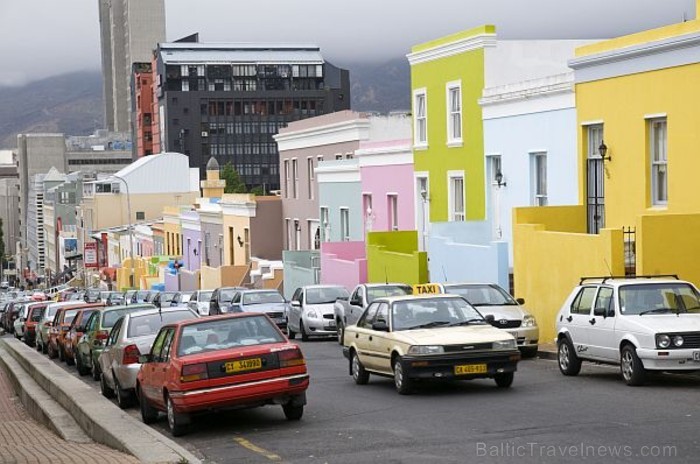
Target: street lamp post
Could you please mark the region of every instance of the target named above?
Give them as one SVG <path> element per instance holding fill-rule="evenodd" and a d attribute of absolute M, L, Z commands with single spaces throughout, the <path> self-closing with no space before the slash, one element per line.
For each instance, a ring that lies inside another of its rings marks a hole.
<path fill-rule="evenodd" d="M 111 176 L 123 182 L 126 188 L 127 200 L 128 226 L 129 233 L 130 251 L 130 288 L 134 288 L 134 265 L 133 242 L 133 232 L 132 219 L 130 199 L 130 195 L 129 186 L 126 180 L 123 178 L 114 174 Z"/>

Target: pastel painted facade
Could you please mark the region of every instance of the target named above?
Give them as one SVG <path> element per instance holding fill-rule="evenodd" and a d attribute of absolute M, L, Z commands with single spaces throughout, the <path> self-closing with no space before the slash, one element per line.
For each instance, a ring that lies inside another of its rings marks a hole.
<path fill-rule="evenodd" d="M 337 285 L 341 285 L 350 291 L 358 284 L 367 282 L 367 270 L 366 245 L 364 241 L 347 241 L 343 242 L 324 242 L 321 246 L 321 284 Z"/>
<path fill-rule="evenodd" d="M 321 162 L 316 170 L 319 192 L 319 215 L 321 222 L 321 242 L 364 241 L 363 212 L 359 165 L 357 159 L 344 159 L 342 160 Z M 295 219 L 289 219 L 293 223 L 286 230 L 291 231 L 295 226 Z M 295 237 L 288 233 L 288 241 Z"/>
<path fill-rule="evenodd" d="M 137 256 L 147 258 L 155 255 L 154 231 L 152 225 L 143 225 L 139 224 L 134 227 L 134 232 L 135 252 Z"/>
<path fill-rule="evenodd" d="M 393 232 L 374 232 L 368 233 L 366 246 L 367 250 L 367 282 L 402 282 L 411 285 L 428 282 L 428 260 L 427 253 L 423 251 L 418 251 L 418 234 L 414 231 L 395 231 Z"/>
<path fill-rule="evenodd" d="M 200 204 L 198 210 L 203 241 L 202 260 L 202 266 L 206 266 L 216 268 L 222 265 L 224 261 L 224 246 L 223 219 L 221 207 L 218 203 L 205 202 Z"/>
<path fill-rule="evenodd" d="M 165 254 L 169 256 L 178 257 L 182 255 L 182 230 L 180 214 L 188 208 L 179 206 L 170 206 L 164 208 L 162 213 L 163 221 L 163 228 L 165 244 Z"/>
<path fill-rule="evenodd" d="M 185 211 L 180 214 L 180 219 L 182 231 L 182 250 L 184 269 L 193 272 L 199 270 L 201 266 L 202 248 L 202 239 L 199 212 L 191 210 L 192 211 Z"/>
<path fill-rule="evenodd" d="M 516 209 L 514 216 L 514 264 L 516 293 L 528 301 L 528 306 L 539 319 L 543 339 L 554 337 L 554 316 L 571 289 L 583 275 L 671 274 L 700 285 L 700 244 L 697 239 L 700 229 L 700 202 L 692 190 L 700 165 L 698 150 L 700 143 L 700 90 L 696 84 L 700 78 L 700 21 L 696 19 L 579 48 L 569 65 L 575 70 L 578 144 L 578 203 L 572 206 Z M 556 278 L 552 278 L 552 269 L 556 269 Z"/>
<path fill-rule="evenodd" d="M 283 294 L 285 298 L 289 300 L 297 288 L 307 285 L 318 284 L 321 278 L 320 267 L 320 252 L 317 250 L 305 250 L 299 251 L 283 250 L 283 267 L 284 275 Z"/>

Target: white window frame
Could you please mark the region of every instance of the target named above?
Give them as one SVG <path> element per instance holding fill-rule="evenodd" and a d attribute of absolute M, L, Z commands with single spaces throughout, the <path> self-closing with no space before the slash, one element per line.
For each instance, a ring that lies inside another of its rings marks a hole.
<path fill-rule="evenodd" d="M 414 132 L 414 149 L 426 149 L 428 146 L 428 113 L 427 90 L 426 88 L 421 88 L 419 89 L 415 89 L 413 93 L 413 112 L 414 116 L 413 120 Z M 419 109 L 418 98 L 422 97 L 424 102 L 423 107 L 425 113 L 423 115 L 419 114 Z M 423 123 L 424 135 L 424 139 L 419 138 L 422 134 L 419 128 L 421 120 Z"/>
<path fill-rule="evenodd" d="M 448 222 L 464 222 L 466 219 L 466 188 L 465 173 L 462 169 L 457 171 L 447 171 L 448 191 Z M 456 179 L 462 179 L 462 201 L 463 211 L 459 212 L 455 211 L 455 194 L 453 181 Z"/>
<path fill-rule="evenodd" d="M 463 143 L 463 104 L 461 80 L 448 82 L 446 85 L 446 99 L 447 143 L 448 147 L 461 147 Z M 457 108 L 453 107 L 452 102 L 453 104 L 452 93 L 457 90 L 459 98 L 457 102 L 459 105 Z M 455 128 L 458 128 L 459 133 L 455 130 Z"/>
<path fill-rule="evenodd" d="M 364 219 L 365 229 L 368 233 L 373 230 L 373 219 L 375 215 L 373 207 L 373 196 L 371 192 L 362 192 L 362 212 Z"/>
<path fill-rule="evenodd" d="M 311 157 L 307 157 L 307 179 L 308 195 L 308 199 L 312 200 L 314 199 L 314 195 L 313 182 L 315 178 L 314 171 L 315 168 L 314 163 L 314 157 L 309 156 Z"/>
<path fill-rule="evenodd" d="M 286 245 L 286 249 L 288 250 L 292 250 L 291 246 L 292 242 L 291 226 L 291 218 L 285 218 L 285 225 Z"/>
<path fill-rule="evenodd" d="M 284 169 L 284 194 L 285 198 L 290 198 L 289 193 L 289 182 L 290 178 L 289 177 L 290 173 L 289 166 L 289 161 L 290 160 L 286 159 L 283 161 Z"/>
<path fill-rule="evenodd" d="M 658 206 L 665 207 L 668 203 L 668 125 L 665 117 L 647 119 L 649 134 L 649 153 L 651 181 L 651 201 L 653 206 Z M 663 124 L 663 141 L 657 140 L 657 135 L 654 129 L 656 124 Z M 665 181 L 663 196 L 659 194 L 659 179 L 661 171 L 664 173 Z M 660 141 L 662 146 L 658 145 Z"/>
<path fill-rule="evenodd" d="M 298 176 L 299 176 L 298 171 L 298 159 L 296 158 L 292 158 L 292 178 L 293 194 L 293 198 L 297 199 L 298 197 L 298 179 L 299 181 Z"/>
<path fill-rule="evenodd" d="M 547 178 L 548 174 L 547 165 L 548 156 L 546 151 L 535 151 L 530 152 L 531 162 L 531 180 L 532 184 L 531 193 L 531 206 L 548 206 L 548 197 Z M 540 192 L 539 188 L 541 184 L 540 171 L 538 163 L 542 159 L 544 163 L 544 192 Z"/>
<path fill-rule="evenodd" d="M 329 210 L 328 206 L 321 206 L 320 209 L 319 219 L 321 231 L 321 238 L 322 242 L 330 242 L 331 230 Z"/>
<path fill-rule="evenodd" d="M 390 192 L 392 193 L 387 193 L 387 207 L 388 229 L 390 231 L 399 231 L 398 216 L 398 193 Z"/>
<path fill-rule="evenodd" d="M 340 219 L 340 241 L 350 241 L 350 216 L 348 207 L 339 207 Z"/>
<path fill-rule="evenodd" d="M 503 175 L 502 166 L 502 154 L 493 154 L 491 155 L 487 155 L 488 165 L 489 172 L 487 172 L 489 179 L 490 185 L 497 187 L 499 186 L 496 180 L 496 174 L 500 171 Z"/>

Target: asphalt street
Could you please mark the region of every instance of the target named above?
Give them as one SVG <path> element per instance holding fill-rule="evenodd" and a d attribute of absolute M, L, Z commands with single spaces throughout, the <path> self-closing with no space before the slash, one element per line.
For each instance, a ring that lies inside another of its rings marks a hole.
<path fill-rule="evenodd" d="M 453 463 L 480 462 L 487 463 L 632 462 L 697 463 L 700 458 L 699 397 L 700 377 L 668 374 L 653 376 L 647 386 L 634 388 L 625 385 L 615 367 L 586 365 L 578 377 L 563 377 L 554 361 L 536 359 L 522 361 L 511 389 L 498 389 L 491 380 L 426 385 L 410 396 L 400 396 L 395 392 L 392 380 L 373 376 L 367 386 L 356 386 L 348 374 L 347 363 L 338 344 L 328 340 L 297 342 L 302 346 L 312 378 L 305 415 L 300 422 L 286 422 L 281 407 L 276 406 L 202 416 L 197 419 L 189 434 L 176 440 L 209 463 Z M 165 417 L 154 426 L 168 436 Z M 83 376 L 84 381 L 99 389 L 99 384 Z M 129 411 L 140 420 L 137 407 Z M 77 376 L 75 369 L 63 366 Z"/>

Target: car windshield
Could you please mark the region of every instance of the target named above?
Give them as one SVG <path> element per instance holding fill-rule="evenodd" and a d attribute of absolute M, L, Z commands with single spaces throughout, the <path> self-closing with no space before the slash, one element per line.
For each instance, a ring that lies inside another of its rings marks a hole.
<path fill-rule="evenodd" d="M 284 303 L 284 299 L 278 292 L 274 291 L 267 292 L 253 292 L 245 293 L 242 298 L 242 305 L 250 305 L 270 303 Z"/>
<path fill-rule="evenodd" d="M 201 302 L 209 302 L 211 298 L 213 292 L 200 292 L 199 295 L 198 301 Z"/>
<path fill-rule="evenodd" d="M 306 291 L 306 303 L 311 304 L 317 304 L 334 303 L 339 298 L 343 298 L 347 299 L 349 295 L 346 289 L 342 287 L 320 287 L 318 288 L 308 288 Z"/>
<path fill-rule="evenodd" d="M 492 306 L 517 305 L 517 303 L 509 294 L 499 287 L 495 285 L 456 285 L 452 286 L 446 286 L 446 293 L 455 294 L 461 296 L 474 306 Z"/>
<path fill-rule="evenodd" d="M 454 326 L 486 323 L 481 314 L 461 297 L 449 298 L 420 299 L 395 302 L 392 307 L 392 314 L 393 330 L 396 331 L 445 326 Z"/>
<path fill-rule="evenodd" d="M 176 292 L 163 292 L 161 295 L 161 301 L 164 302 L 172 302 L 177 294 Z"/>
<path fill-rule="evenodd" d="M 81 320 L 81 324 L 84 326 L 92 314 L 97 310 L 94 309 L 90 309 L 92 310 L 82 310 Z"/>
<path fill-rule="evenodd" d="M 238 291 L 239 290 L 231 289 L 227 289 L 225 290 L 221 290 L 220 293 L 220 300 L 223 302 L 231 302 L 234 296 Z"/>
<path fill-rule="evenodd" d="M 155 307 L 149 305 L 148 307 L 139 306 L 135 306 L 113 310 L 105 311 L 103 316 L 102 327 L 105 328 L 109 328 L 113 327 L 117 320 L 126 314 L 147 309 L 155 309 Z"/>
<path fill-rule="evenodd" d="M 375 299 L 383 297 L 401 296 L 408 295 L 412 295 L 412 289 L 410 286 L 400 285 L 383 285 L 385 286 L 373 287 L 368 288 L 367 293 L 368 294 L 367 303 L 368 304 L 374 301 Z"/>
<path fill-rule="evenodd" d="M 284 342 L 284 338 L 272 323 L 265 316 L 253 316 L 249 317 L 239 317 L 209 322 L 204 322 L 185 326 L 182 330 L 178 350 L 178 356 L 184 356 L 206 352 L 224 350 L 239 347 Z"/>
<path fill-rule="evenodd" d="M 31 311 L 30 316 L 30 320 L 33 322 L 39 322 L 43 316 L 43 312 L 45 308 L 41 307 L 43 308 L 33 308 Z"/>
<path fill-rule="evenodd" d="M 45 312 L 44 317 L 45 315 L 44 319 L 52 320 L 60 306 L 56 305 L 50 305 Z"/>
<path fill-rule="evenodd" d="M 700 314 L 700 296 L 695 288 L 685 283 L 649 283 L 651 284 L 621 286 L 619 290 L 619 302 L 621 315 L 637 315 L 687 312 Z"/>
<path fill-rule="evenodd" d="M 147 315 L 138 315 L 130 317 L 127 333 L 127 338 L 133 338 L 151 336 L 156 334 L 163 325 L 177 322 L 183 320 L 192 319 L 196 317 L 190 310 L 182 310 L 180 311 L 164 311 L 160 313 L 156 313 Z"/>
<path fill-rule="evenodd" d="M 77 314 L 78 310 L 79 309 L 69 309 L 64 312 L 64 319 L 63 324 L 70 324 L 73 320 Z"/>
<path fill-rule="evenodd" d="M 147 291 L 141 291 L 137 292 L 137 298 L 141 301 L 145 300 L 149 294 L 149 292 Z"/>

